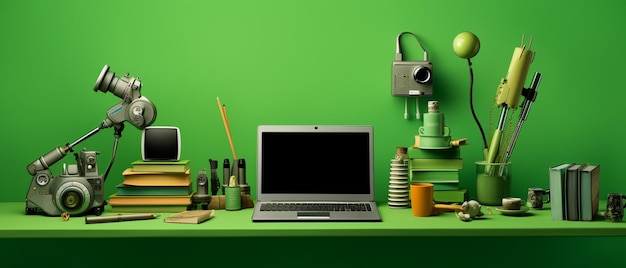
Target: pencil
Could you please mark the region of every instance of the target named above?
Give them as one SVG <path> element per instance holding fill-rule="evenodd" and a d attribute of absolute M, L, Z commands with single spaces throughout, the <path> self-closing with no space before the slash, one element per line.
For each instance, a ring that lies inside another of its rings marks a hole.
<path fill-rule="evenodd" d="M 159 216 L 151 213 L 141 213 L 137 214 L 121 214 L 110 216 L 105 216 L 85 217 L 85 224 L 95 223 L 99 223 L 118 222 L 126 221 L 141 220 L 154 219 Z"/>
<path fill-rule="evenodd" d="M 218 96 L 217 99 L 218 109 L 220 110 L 221 116 L 223 121 L 227 136 L 234 159 L 238 159 L 237 158 L 230 130 L 229 126 L 229 122 L 228 122 L 226 113 L 225 108 L 222 104 Z"/>

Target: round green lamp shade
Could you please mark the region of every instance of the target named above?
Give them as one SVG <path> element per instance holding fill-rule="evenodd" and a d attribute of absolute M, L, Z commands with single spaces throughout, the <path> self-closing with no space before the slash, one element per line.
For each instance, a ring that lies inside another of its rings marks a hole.
<path fill-rule="evenodd" d="M 468 59 L 473 57 L 479 52 L 480 46 L 480 42 L 477 36 L 470 32 L 461 32 L 454 38 L 453 43 L 453 50 L 459 57 Z"/>

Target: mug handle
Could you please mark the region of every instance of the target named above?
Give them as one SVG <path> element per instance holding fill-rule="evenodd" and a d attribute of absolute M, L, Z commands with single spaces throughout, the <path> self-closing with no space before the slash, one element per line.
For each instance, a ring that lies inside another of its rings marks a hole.
<path fill-rule="evenodd" d="M 621 198 L 625 200 L 626 201 L 626 195 L 621 195 Z M 623 207 L 624 208 L 626 208 L 626 203 L 625 201 Z"/>
<path fill-rule="evenodd" d="M 547 201 L 544 203 L 550 203 L 550 191 L 551 190 L 547 189 L 544 194 L 547 196 Z"/>

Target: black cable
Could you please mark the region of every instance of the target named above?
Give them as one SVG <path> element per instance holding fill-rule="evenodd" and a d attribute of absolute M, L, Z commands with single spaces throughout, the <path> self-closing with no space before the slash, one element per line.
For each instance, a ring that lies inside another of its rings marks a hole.
<path fill-rule="evenodd" d="M 481 133 L 484 145 L 484 148 L 487 149 L 488 147 L 487 141 L 485 135 L 483 128 L 478 119 L 474 110 L 473 101 L 473 88 L 474 78 L 471 60 L 468 57 L 468 64 L 470 76 L 470 94 L 469 99 L 470 103 L 470 107 L 473 117 L 476 122 Z"/>
<path fill-rule="evenodd" d="M 114 162 L 118 145 L 118 142 L 124 128 L 124 124 L 115 124 L 114 127 L 114 135 L 115 139 L 113 149 L 112 156 L 106 171 L 103 178 L 103 182 L 106 182 L 106 180 Z"/>
<path fill-rule="evenodd" d="M 103 178 L 103 182 L 105 182 L 107 178 L 112 166 L 115 159 L 117 149 L 119 138 L 120 137 L 115 137 L 115 139 L 113 149 L 112 157 L 110 161 L 106 171 Z"/>

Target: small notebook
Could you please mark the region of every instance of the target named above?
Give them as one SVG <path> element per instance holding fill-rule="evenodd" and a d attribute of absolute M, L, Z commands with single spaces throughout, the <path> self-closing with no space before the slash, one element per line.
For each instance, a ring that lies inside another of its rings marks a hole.
<path fill-rule="evenodd" d="M 292 125 L 263 125 L 258 127 L 257 139 L 257 203 L 252 217 L 252 221 L 381 221 L 374 197 L 373 140 L 373 128 L 369 126 L 336 126 Z"/>
<path fill-rule="evenodd" d="M 168 217 L 164 219 L 164 222 L 171 223 L 179 223 L 198 224 L 208 220 L 214 216 L 214 210 L 188 210 L 173 215 Z"/>

